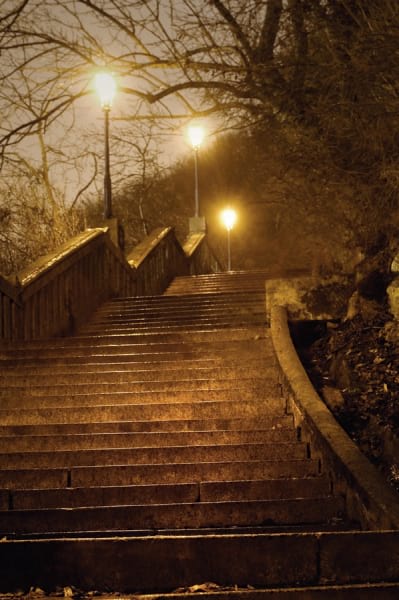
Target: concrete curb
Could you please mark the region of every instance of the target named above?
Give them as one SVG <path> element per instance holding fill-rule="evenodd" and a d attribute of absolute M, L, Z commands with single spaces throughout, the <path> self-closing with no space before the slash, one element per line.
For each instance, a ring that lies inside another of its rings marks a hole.
<path fill-rule="evenodd" d="M 281 306 L 273 306 L 271 310 L 271 335 L 277 358 L 283 374 L 283 384 L 289 396 L 297 425 L 315 441 L 314 445 L 321 458 L 330 471 L 330 476 L 336 489 L 346 495 L 349 516 L 360 521 L 363 528 L 370 529 L 399 529 L 399 497 L 389 486 L 383 477 L 361 452 L 337 422 L 327 407 L 315 391 L 298 357 L 289 332 L 287 310 Z"/>

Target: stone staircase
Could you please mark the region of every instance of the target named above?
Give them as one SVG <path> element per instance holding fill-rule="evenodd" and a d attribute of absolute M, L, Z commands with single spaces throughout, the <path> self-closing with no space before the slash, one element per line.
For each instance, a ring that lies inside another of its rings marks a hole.
<path fill-rule="evenodd" d="M 0 538 L 0 593 L 38 586 L 47 590 L 70 585 L 86 590 L 130 592 L 169 592 L 178 587 L 213 581 L 223 586 L 263 588 L 233 593 L 247 595 L 280 593 L 301 598 L 393 598 L 398 596 L 398 537 L 394 531 L 385 535 L 383 550 L 376 532 L 357 532 L 345 515 L 345 498 L 334 494 L 329 478 L 295 427 L 280 388 L 278 370 L 265 321 L 264 272 L 253 272 L 177 278 L 163 296 L 116 299 L 103 305 L 75 338 L 15 344 L 0 352 Z M 341 558 L 353 548 L 347 564 Z M 371 569 L 363 569 L 368 556 Z"/>

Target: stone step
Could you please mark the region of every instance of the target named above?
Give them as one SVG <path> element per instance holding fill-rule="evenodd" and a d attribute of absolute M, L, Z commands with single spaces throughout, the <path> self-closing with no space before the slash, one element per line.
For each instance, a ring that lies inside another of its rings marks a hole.
<path fill-rule="evenodd" d="M 265 371 L 275 368 L 274 358 L 261 358 L 258 353 L 252 360 L 250 356 L 245 355 L 219 356 L 211 357 L 207 355 L 187 358 L 182 353 L 178 359 L 165 355 L 149 355 L 136 357 L 128 355 L 126 362 L 116 362 L 119 357 L 101 357 L 105 360 L 96 362 L 96 357 L 85 361 L 66 362 L 66 365 L 50 359 L 46 362 L 41 360 L 38 367 L 36 363 L 27 364 L 5 365 L 0 362 L 2 376 L 9 381 L 25 375 L 31 377 L 36 375 L 41 376 L 55 375 L 86 374 L 96 373 L 129 372 L 136 373 L 141 371 L 161 373 L 166 370 L 171 372 L 188 371 L 195 368 L 206 369 L 219 367 L 232 368 L 236 366 L 246 369 L 256 365 Z"/>
<path fill-rule="evenodd" d="M 98 314 L 110 312 L 117 312 L 122 313 L 126 311 L 141 313 L 156 314 L 171 314 L 175 313 L 184 314 L 189 314 L 190 312 L 194 315 L 197 310 L 199 313 L 214 312 L 216 313 L 224 311 L 229 312 L 250 310 L 254 308 L 265 311 L 265 292 L 248 291 L 240 292 L 235 291 L 217 292 L 203 294 L 200 292 L 192 293 L 185 295 L 180 294 L 176 295 L 165 295 L 147 299 L 144 297 L 137 297 L 117 298 L 109 300 L 103 304 L 95 311 L 94 316 Z"/>
<path fill-rule="evenodd" d="M 195 307 L 194 309 L 187 310 L 183 310 L 179 308 L 175 310 L 162 311 L 127 309 L 119 309 L 111 308 L 107 310 L 103 309 L 95 313 L 90 322 L 102 323 L 135 322 L 140 323 L 145 322 L 156 325 L 163 322 L 190 323 L 222 320 L 226 317 L 244 319 L 248 317 L 249 320 L 256 317 L 265 320 L 265 310 L 263 306 L 255 306 L 251 305 L 246 308 L 232 307 L 222 306 L 217 309 Z"/>
<path fill-rule="evenodd" d="M 176 381 L 168 379 L 153 382 L 149 379 L 120 383 L 107 383 L 103 382 L 93 383 L 61 383 L 47 387 L 41 377 L 42 384 L 23 386 L 14 385 L 0 391 L 1 406 L 6 410 L 18 407 L 32 407 L 59 406 L 63 399 L 69 404 L 77 405 L 80 397 L 82 406 L 97 404 L 108 405 L 112 402 L 119 404 L 159 402 L 182 402 L 214 400 L 220 400 L 237 401 L 241 399 L 247 401 L 269 401 L 276 404 L 280 401 L 282 407 L 286 405 L 281 395 L 281 386 L 276 382 L 259 378 L 242 379 L 238 384 L 234 385 L 234 379 L 215 380 L 199 379 L 180 379 Z"/>
<path fill-rule="evenodd" d="M 31 385 L 27 387 L 17 385 L 6 389 L 0 389 L 0 397 L 2 407 L 7 397 L 11 403 L 16 398 L 22 398 L 40 396 L 60 396 L 86 395 L 87 398 L 102 394 L 117 394 L 121 395 L 158 392 L 170 395 L 179 392 L 187 392 L 187 399 L 190 395 L 194 401 L 195 392 L 208 392 L 225 390 L 227 394 L 236 398 L 247 392 L 257 395 L 274 394 L 278 396 L 280 392 L 279 384 L 274 381 L 259 377 L 240 378 L 239 384 L 233 377 L 220 380 L 210 380 L 206 377 L 196 379 L 162 380 L 153 382 L 149 379 L 138 381 L 130 381 L 110 383 L 103 381 L 92 383 L 69 383 L 54 385 Z M 233 393 L 228 394 L 229 390 Z"/>
<path fill-rule="evenodd" d="M 159 535 L 142 537 L 97 539 L 65 539 L 13 541 L 3 540 L 0 546 L 0 592 L 10 592 L 33 587 L 51 590 L 73 585 L 79 589 L 105 591 L 116 590 L 120 593 L 138 592 L 165 592 L 203 582 L 215 582 L 223 586 L 288 589 L 309 586 L 354 586 L 355 591 L 362 586 L 389 581 L 396 584 L 399 580 L 399 562 L 397 558 L 399 532 L 310 532 L 306 533 L 281 533 L 206 535 Z M 351 598 L 362 598 L 358 594 Z"/>
<path fill-rule="evenodd" d="M 231 339 L 228 334 L 232 329 L 231 322 L 208 324 L 177 325 L 143 326 L 115 325 L 103 323 L 90 325 L 79 333 L 86 342 L 76 347 L 95 346 L 105 340 L 114 344 L 120 341 L 124 343 L 130 339 L 131 343 L 139 343 L 144 344 L 154 342 L 180 342 L 187 348 L 202 341 L 215 342 L 225 342 L 245 340 L 249 339 L 246 333 L 239 333 L 246 330 L 244 323 L 237 323 L 234 331 L 234 335 Z M 269 337 L 266 330 L 266 336 L 261 333 L 254 334 L 253 338 L 259 339 Z M 267 327 L 263 321 L 255 324 L 257 328 Z"/>
<path fill-rule="evenodd" d="M 132 316 L 154 316 L 176 314 L 184 316 L 190 315 L 194 317 L 197 312 L 201 314 L 215 313 L 219 314 L 227 310 L 228 312 L 236 311 L 244 313 L 261 310 L 265 311 L 265 295 L 251 295 L 247 297 L 237 294 L 226 297 L 220 294 L 218 294 L 213 297 L 209 295 L 205 298 L 201 295 L 195 297 L 192 295 L 183 299 L 179 296 L 175 297 L 161 297 L 156 301 L 141 302 L 136 299 L 117 301 L 109 301 L 99 307 L 95 312 L 95 316 L 104 315 L 122 315 L 129 314 Z"/>
<path fill-rule="evenodd" d="M 150 433 L 169 432 L 194 432 L 227 430 L 231 432 L 239 430 L 253 431 L 259 428 L 271 431 L 282 429 L 290 429 L 294 427 L 292 415 L 276 415 L 271 414 L 252 418 L 248 417 L 224 418 L 217 418 L 182 420 L 175 419 L 167 420 L 153 420 L 149 421 L 141 420 L 133 421 L 129 420 L 117 421 L 56 423 L 52 424 L 38 424 L 28 425 L 24 424 L 8 425 L 0 424 L 0 436 L 24 436 L 55 435 L 59 436 L 70 435 L 85 435 L 138 432 Z"/>
<path fill-rule="evenodd" d="M 264 294 L 266 276 L 249 279 L 237 277 L 233 279 L 215 279 L 205 278 L 199 279 L 189 277 L 185 278 L 176 277 L 164 293 L 164 296 L 168 297 L 178 295 L 187 295 L 192 294 L 194 295 L 210 293 L 230 294 L 234 293 L 249 294 L 253 293 Z"/>
<path fill-rule="evenodd" d="M 243 282 L 257 282 L 261 283 L 270 276 L 270 269 L 260 268 L 259 269 L 247 270 L 238 270 L 213 273 L 207 273 L 195 275 L 180 275 L 174 278 L 171 284 L 173 286 L 182 282 L 185 282 L 193 284 L 201 282 L 227 282 L 236 283 L 239 288 Z"/>
<path fill-rule="evenodd" d="M 49 468 L 83 466 L 133 465 L 144 464 L 168 464 L 192 462 L 215 462 L 269 460 L 276 460 L 305 459 L 307 455 L 307 444 L 298 441 L 291 443 L 278 442 L 270 443 L 253 443 L 214 445 L 152 447 L 88 449 L 14 452 L 0 453 L 0 469 L 5 470 L 12 469 Z"/>
<path fill-rule="evenodd" d="M 207 281 L 222 282 L 227 281 L 232 283 L 237 282 L 237 286 L 241 286 L 242 283 L 251 281 L 263 283 L 265 279 L 270 278 L 271 269 L 261 268 L 246 270 L 222 271 L 215 273 L 206 273 L 194 275 L 180 275 L 174 278 L 171 284 L 173 286 L 174 284 L 186 281 L 195 284 L 196 282 Z"/>
<path fill-rule="evenodd" d="M 97 345 L 72 350 L 44 350 L 39 348 L 29 351 L 21 351 L 0 359 L 0 365 L 2 369 L 21 368 L 29 367 L 38 368 L 50 366 L 101 364 L 104 369 L 104 362 L 112 365 L 120 363 L 138 364 L 152 362 L 183 363 L 187 361 L 210 360 L 218 362 L 225 360 L 235 361 L 241 358 L 244 362 L 251 359 L 255 355 L 252 351 L 244 349 L 240 352 L 235 349 L 226 348 L 224 355 L 211 349 L 200 349 L 196 351 L 186 344 L 182 343 L 179 350 L 170 350 L 166 347 L 153 348 L 151 344 L 134 346 L 119 344 L 113 344 L 105 347 Z M 263 353 L 262 349 L 254 357 L 274 363 L 275 359 L 273 354 L 266 349 Z"/>
<path fill-rule="evenodd" d="M 228 599 L 241 600 L 260 600 L 264 598 L 273 598 L 273 600 L 397 600 L 399 596 L 399 583 L 392 583 L 388 582 L 377 584 L 330 585 L 298 587 L 290 587 L 251 589 L 251 585 L 241 588 L 234 586 L 219 586 L 214 583 L 205 582 L 181 588 L 175 593 L 135 594 L 135 600 L 181 600 L 184 593 L 184 599 L 190 600 L 196 598 L 200 595 L 201 600 L 224 600 Z M 111 596 L 103 600 L 114 600 Z"/>
<path fill-rule="evenodd" d="M 230 431 L 226 430 L 212 431 L 141 432 L 131 433 L 86 433 L 63 435 L 58 434 L 48 435 L 15 435 L 5 436 L 0 434 L 0 453 L 28 452 L 33 452 L 57 450 L 70 450 L 116 448 L 158 447 L 173 446 L 187 446 L 237 444 L 283 442 L 296 441 L 297 431 L 293 428 L 281 428 L 272 430 L 252 430 L 248 431 L 242 430 Z"/>
<path fill-rule="evenodd" d="M 181 298 L 185 300 L 192 296 L 197 297 L 201 295 L 205 300 L 209 296 L 215 296 L 220 295 L 226 297 L 230 297 L 239 294 L 244 297 L 259 296 L 265 296 L 265 281 L 260 284 L 252 284 L 239 286 L 233 285 L 208 284 L 204 282 L 196 285 L 176 285 L 167 289 L 163 294 L 162 298 Z"/>
<path fill-rule="evenodd" d="M 105 486 L 129 486 L 133 485 L 189 483 L 203 481 L 233 481 L 313 477 L 319 475 L 319 461 L 312 459 L 285 460 L 281 459 L 267 460 L 189 463 L 133 465 L 91 466 L 80 466 L 65 468 L 7 469 L 0 471 L 0 487 L 6 490 L 11 489 L 83 488 Z"/>
<path fill-rule="evenodd" d="M 250 380 L 247 384 L 241 382 L 242 387 L 215 382 L 214 384 L 198 383 L 197 390 L 194 385 L 179 383 L 172 388 L 166 384 L 154 383 L 154 389 L 146 382 L 139 384 L 131 384 L 97 385 L 95 391 L 90 391 L 90 386 L 80 385 L 71 386 L 61 385 L 49 388 L 37 386 L 26 390 L 22 388 L 0 391 L 1 403 L 0 416 L 6 419 L 9 412 L 18 409 L 22 418 L 26 411 L 40 409 L 87 409 L 91 407 L 97 411 L 102 409 L 107 413 L 111 407 L 131 407 L 143 405 L 143 415 L 148 413 L 148 406 L 152 406 L 155 415 L 165 413 L 165 405 L 190 404 L 197 406 L 212 403 L 223 403 L 222 411 L 227 403 L 237 405 L 232 407 L 235 412 L 230 416 L 237 416 L 238 403 L 242 402 L 247 411 L 243 416 L 251 416 L 248 411 L 258 415 L 270 410 L 275 414 L 286 412 L 286 401 L 281 394 L 281 388 L 276 384 L 267 383 L 256 385 Z M 174 418 L 172 406 L 170 418 Z M 211 385 L 214 389 L 205 389 Z M 3 424 L 9 424 L 4 419 Z"/>
<path fill-rule="evenodd" d="M 167 504 L 71 508 L 67 510 L 59 509 L 48 509 L 0 511 L 0 532 L 2 536 L 11 534 L 16 535 L 38 533 L 44 533 L 122 531 L 129 531 L 173 529 L 252 526 L 271 525 L 313 524 L 327 522 L 340 517 L 343 510 L 343 501 L 335 496 L 318 498 L 216 502 L 203 502 Z"/>
<path fill-rule="evenodd" d="M 324 475 L 316 477 L 260 480 L 209 482 L 146 485 L 56 489 L 30 489 L 7 491 L 4 495 L 4 502 L 0 502 L 0 510 L 13 509 L 60 508 L 99 506 L 113 506 L 143 504 L 158 504 L 207 502 L 247 500 L 260 500 L 306 498 L 328 496 L 330 492 L 330 483 Z"/>
<path fill-rule="evenodd" d="M 158 296 L 130 296 L 110 299 L 99 308 L 99 310 L 111 306 L 126 307 L 124 306 L 151 307 L 165 307 L 184 306 L 188 307 L 199 304 L 203 306 L 217 306 L 220 304 L 237 303 L 242 305 L 262 302 L 265 297 L 265 288 L 254 290 L 237 289 L 233 290 L 228 290 L 224 292 L 215 290 L 213 294 L 202 294 L 201 291 L 188 292 L 187 295 L 181 294 L 165 294 Z"/>
<path fill-rule="evenodd" d="M 141 328 L 161 330 L 167 330 L 167 328 L 197 329 L 211 326 L 216 328 L 220 326 L 225 327 L 228 325 L 240 325 L 244 323 L 253 324 L 262 324 L 266 322 L 265 310 L 260 310 L 243 313 L 235 311 L 231 313 L 225 310 L 212 314 L 203 314 L 199 311 L 191 315 L 187 315 L 175 314 L 155 316 L 149 315 L 140 316 L 134 313 L 121 314 L 115 315 L 96 315 L 91 321 L 82 327 L 80 331 L 85 333 L 90 332 L 93 328 L 101 326 L 108 327 L 128 327 L 140 330 Z"/>
<path fill-rule="evenodd" d="M 200 285 L 191 287 L 187 286 L 176 286 L 165 291 L 162 298 L 184 299 L 184 302 L 192 296 L 196 298 L 200 296 L 204 298 L 222 296 L 227 297 L 233 297 L 239 294 L 245 297 L 251 298 L 252 296 L 261 298 L 265 296 L 265 283 L 260 286 L 253 286 L 255 285 L 243 286 L 241 290 L 234 286 L 214 285 Z"/>
<path fill-rule="evenodd" d="M 245 323 L 236 321 L 234 323 L 226 319 L 222 322 L 201 322 L 189 324 L 178 324 L 168 323 L 157 325 L 145 323 L 141 325 L 137 324 L 130 325 L 108 325 L 103 323 L 88 325 L 81 330 L 82 335 L 97 336 L 104 336 L 111 335 L 118 336 L 122 335 L 147 336 L 155 336 L 158 334 L 171 335 L 174 333 L 189 336 L 190 341 L 195 341 L 197 332 L 200 336 L 208 332 L 217 337 L 219 331 L 229 331 L 233 325 L 238 329 L 245 326 Z M 266 325 L 264 321 L 254 320 L 254 324 L 259 325 Z"/>
<path fill-rule="evenodd" d="M 261 295 L 265 295 L 265 279 L 252 281 L 238 280 L 234 283 L 230 281 L 225 284 L 224 282 L 204 281 L 188 281 L 182 282 L 175 279 L 164 293 L 162 297 L 187 297 L 191 295 L 197 296 L 209 293 L 229 296 L 238 294 L 244 296 Z"/>
<path fill-rule="evenodd" d="M 283 414 L 284 400 L 275 402 L 271 401 L 265 402 L 208 400 L 193 402 L 186 394 L 182 394 L 180 402 L 173 402 L 163 398 L 152 398 L 143 404 L 144 400 L 143 395 L 138 395 L 137 403 L 123 404 L 110 404 L 81 406 L 79 401 L 74 406 L 70 396 L 68 400 L 69 406 L 63 406 L 61 397 L 59 407 L 52 406 L 45 408 L 38 407 L 34 408 L 0 409 L 0 422 L 4 425 L 21 425 L 67 423 L 84 423 L 97 422 L 151 420 L 167 421 L 177 419 L 210 419 L 216 416 L 217 418 L 262 417 L 268 409 L 275 413 L 280 409 L 280 414 Z M 91 396 L 88 396 L 87 401 L 92 402 Z M 197 399 L 200 392 L 195 392 Z M 113 395 L 108 395 L 110 402 Z M 163 403 L 155 402 L 163 399 Z"/>
<path fill-rule="evenodd" d="M 161 316 L 169 316 L 174 315 L 185 318 L 190 317 L 195 318 L 197 314 L 202 315 L 214 314 L 220 315 L 226 312 L 233 313 L 251 314 L 253 311 L 265 313 L 265 300 L 264 295 L 256 297 L 252 296 L 246 299 L 235 294 L 227 298 L 220 298 L 220 294 L 213 298 L 209 297 L 205 300 L 201 295 L 193 302 L 193 296 L 189 296 L 189 301 L 183 301 L 177 296 L 174 301 L 171 297 L 167 298 L 161 298 L 161 302 L 153 303 L 155 302 L 139 303 L 135 301 L 119 303 L 112 302 L 108 302 L 99 307 L 94 314 L 94 318 L 100 316 L 124 316 L 128 314 L 133 317 L 138 317 L 158 318 Z"/>
<path fill-rule="evenodd" d="M 117 360 L 119 355 L 124 361 L 157 360 L 178 360 L 204 358 L 219 358 L 223 357 L 237 359 L 240 355 L 244 359 L 257 358 L 269 358 L 274 357 L 274 353 L 270 347 L 267 340 L 262 339 L 257 342 L 234 344 L 229 341 L 223 341 L 219 344 L 214 343 L 192 344 L 183 338 L 178 344 L 154 344 L 150 342 L 131 343 L 123 338 L 117 337 L 104 345 L 100 339 L 94 339 L 88 344 L 77 345 L 73 347 L 48 347 L 38 345 L 1 353 L 0 364 L 5 366 L 9 363 L 22 364 L 28 358 L 32 363 L 36 359 L 39 366 L 44 360 L 64 358 L 67 363 L 72 358 L 92 360 Z"/>
<path fill-rule="evenodd" d="M 72 348 L 83 346 L 111 346 L 116 344 L 138 346 L 150 345 L 152 349 L 158 348 L 164 349 L 168 346 L 168 350 L 173 350 L 172 343 L 176 346 L 175 350 L 184 349 L 194 351 L 203 351 L 208 350 L 219 351 L 227 346 L 231 348 L 254 350 L 257 346 L 273 352 L 273 347 L 269 331 L 265 326 L 256 325 L 249 327 L 232 327 L 221 330 L 216 328 L 201 331 L 161 332 L 129 332 L 124 334 L 114 333 L 90 335 L 79 334 L 74 339 L 76 344 L 71 344 Z"/>
<path fill-rule="evenodd" d="M 259 374 L 270 380 L 277 380 L 279 372 L 276 367 L 272 367 L 264 361 L 249 361 L 246 363 L 229 366 L 222 363 L 216 367 L 212 364 L 205 366 L 200 363 L 193 363 L 189 366 L 176 363 L 173 367 L 169 365 L 167 369 L 160 369 L 156 366 L 149 365 L 138 367 L 133 370 L 118 370 L 114 367 L 107 367 L 103 365 L 100 376 L 96 371 L 90 374 L 90 369 L 75 370 L 64 374 L 53 374 L 51 378 L 51 386 L 74 383 L 79 384 L 119 383 L 153 381 L 170 381 L 187 380 L 191 381 L 209 379 L 213 381 L 218 380 L 236 379 L 238 380 L 259 377 Z M 37 373 L 33 374 L 2 371 L 0 375 L 0 386 L 9 388 L 18 387 L 29 387 L 43 385 L 43 381 L 48 384 L 48 373 L 41 374 Z"/>
<path fill-rule="evenodd" d="M 183 296 L 203 294 L 209 293 L 226 295 L 238 293 L 245 294 L 260 294 L 264 293 L 265 285 L 265 280 L 259 281 L 260 280 L 246 281 L 244 279 L 238 282 L 202 280 L 203 281 L 176 281 L 175 279 L 164 293 L 163 297 Z"/>
<path fill-rule="evenodd" d="M 221 306 L 234 306 L 243 307 L 264 304 L 265 296 L 265 291 L 253 290 L 239 290 L 219 292 L 217 290 L 212 293 L 203 294 L 199 291 L 192 293 L 171 295 L 173 294 L 165 294 L 160 296 L 144 297 L 127 297 L 110 299 L 97 309 L 99 311 L 111 308 L 124 309 L 130 309 L 135 308 L 145 310 L 153 309 L 158 310 L 171 310 L 177 307 L 187 310 L 191 308 L 199 306 L 205 308 L 217 308 Z"/>
<path fill-rule="evenodd" d="M 233 327 L 228 330 L 195 332 L 188 332 L 186 336 L 181 333 L 157 333 L 153 335 L 141 332 L 136 334 L 132 332 L 124 335 L 113 334 L 101 335 L 85 335 L 79 332 L 74 337 L 10 342 L 4 341 L 0 349 L 0 356 L 25 350 L 39 349 L 44 350 L 63 349 L 63 350 L 96 346 L 104 347 L 113 346 L 117 343 L 123 346 L 130 346 L 140 348 L 148 344 L 153 349 L 163 349 L 167 348 L 178 351 L 181 345 L 193 351 L 204 351 L 210 349 L 217 350 L 226 346 L 227 341 L 230 349 L 240 350 L 244 348 L 252 351 L 261 347 L 273 349 L 270 331 L 267 327 L 255 325 L 246 327 Z"/>
<path fill-rule="evenodd" d="M 189 332 L 186 336 L 181 333 L 138 333 L 83 336 L 76 336 L 67 340 L 41 340 L 11 344 L 5 344 L 0 350 L 0 360 L 15 357 L 22 357 L 29 356 L 39 360 L 44 352 L 46 356 L 73 355 L 86 355 L 88 351 L 94 351 L 113 354 L 123 351 L 137 352 L 146 347 L 153 352 L 180 352 L 185 351 L 197 353 L 210 351 L 217 352 L 224 349 L 240 351 L 244 349 L 251 351 L 257 346 L 265 351 L 272 352 L 272 344 L 269 334 L 265 328 L 260 327 L 242 328 L 224 330 L 214 330 L 198 332 Z"/>
<path fill-rule="evenodd" d="M 169 464 L 97 466 L 75 467 L 70 470 L 70 487 L 89 487 L 103 485 L 127 485 L 149 483 L 174 483 L 198 481 L 212 481 L 279 478 L 290 477 L 305 477 L 319 475 L 319 464 L 317 460 L 309 459 L 273 459 L 242 461 L 234 459 L 229 462 L 216 462 L 174 463 L 173 468 Z M 68 487 L 60 485 L 59 487 Z"/>

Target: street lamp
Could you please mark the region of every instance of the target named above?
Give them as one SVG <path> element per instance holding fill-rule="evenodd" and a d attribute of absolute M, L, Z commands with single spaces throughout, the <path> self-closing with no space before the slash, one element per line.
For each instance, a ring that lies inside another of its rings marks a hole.
<path fill-rule="evenodd" d="M 228 266 L 227 270 L 231 272 L 231 246 L 230 233 L 237 219 L 237 215 L 235 211 L 231 208 L 227 208 L 221 212 L 221 219 L 227 231 L 227 248 Z"/>
<path fill-rule="evenodd" d="M 188 132 L 191 144 L 194 150 L 195 170 L 195 218 L 199 217 L 199 206 L 198 173 L 198 154 L 199 148 L 204 138 L 204 129 L 200 126 L 193 125 L 189 127 Z"/>
<path fill-rule="evenodd" d="M 96 74 L 95 81 L 95 86 L 99 95 L 100 101 L 104 114 L 105 152 L 104 192 L 104 218 L 109 220 L 112 216 L 112 192 L 110 170 L 109 132 L 109 115 L 116 89 L 116 84 L 111 74 L 104 72 Z"/>

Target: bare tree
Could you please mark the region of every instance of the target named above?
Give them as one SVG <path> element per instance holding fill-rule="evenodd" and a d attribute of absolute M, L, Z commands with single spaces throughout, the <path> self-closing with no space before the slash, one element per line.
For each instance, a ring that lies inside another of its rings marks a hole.
<path fill-rule="evenodd" d="M 120 90 L 132 98 L 124 115 L 125 119 L 149 117 L 149 106 L 153 106 L 151 117 L 176 118 L 210 113 L 231 114 L 273 115 L 284 107 L 288 110 L 287 93 L 295 94 L 299 105 L 304 79 L 307 45 L 302 0 L 291 0 L 284 9 L 282 0 L 252 0 L 244 5 L 236 0 L 204 2 L 183 1 L 179 3 L 155 0 L 147 2 L 72 0 L 50 0 L 46 3 L 30 0 L 26 7 L 4 28 L 2 46 L 6 57 L 11 56 L 30 69 L 31 77 L 45 86 L 57 81 L 57 89 L 50 95 L 46 118 L 52 120 L 62 115 L 69 106 L 90 92 L 90 81 L 95 69 L 105 66 L 113 70 L 120 80 Z M 12 128 L 2 139 L 5 144 L 35 126 L 37 120 L 33 119 Z M 3 70 L 3 80 L 6 84 L 17 68 L 14 63 Z M 289 47 L 289 60 L 295 67 L 281 63 Z"/>
<path fill-rule="evenodd" d="M 5 3 L 4 13 L 0 15 L 2 63 L 1 80 L 3 113 L 8 116 L 2 124 L 1 144 L 3 160 L 12 149 L 45 124 L 47 129 L 69 115 L 72 105 L 76 107 L 76 119 L 89 112 L 87 100 L 91 92 L 90 82 L 96 69 L 106 67 L 115 73 L 125 100 L 116 107 L 112 116 L 122 122 L 148 120 L 178 124 L 194 116 L 217 115 L 226 126 L 273 124 L 285 133 L 286 149 L 302 172 L 310 196 L 314 180 L 325 183 L 337 200 L 347 199 L 342 209 L 361 243 L 367 246 L 392 217 L 397 207 L 397 177 L 399 161 L 397 140 L 398 122 L 398 39 L 399 11 L 395 0 L 285 0 L 209 0 L 182 0 L 178 3 L 168 0 L 129 1 L 93 0 L 23 0 L 14 7 L 11 1 Z M 15 85 L 22 68 L 30 83 L 30 88 L 47 99 L 45 111 L 36 117 L 13 112 Z M 353 192 L 341 194 L 337 181 Z M 322 205 L 326 193 L 317 200 Z"/>

